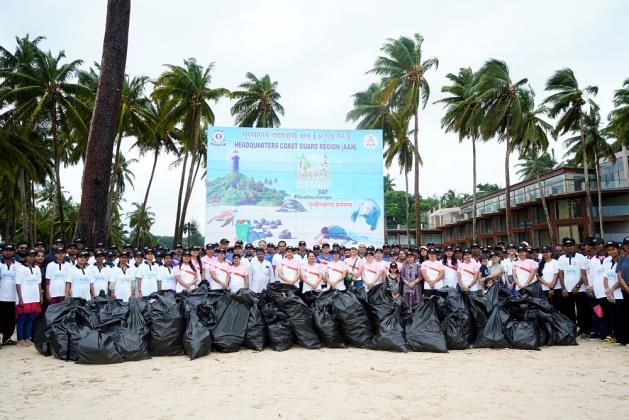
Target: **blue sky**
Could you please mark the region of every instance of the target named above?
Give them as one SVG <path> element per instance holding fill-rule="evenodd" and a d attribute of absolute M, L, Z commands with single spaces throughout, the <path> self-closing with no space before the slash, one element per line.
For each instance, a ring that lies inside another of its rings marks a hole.
<path fill-rule="evenodd" d="M 542 101 L 544 82 L 555 69 L 571 67 L 582 85 L 595 84 L 600 90 L 597 99 L 604 116 L 610 111 L 613 93 L 629 75 L 629 56 L 627 46 L 629 39 L 629 2 L 623 1 L 428 1 L 325 1 L 311 2 L 280 0 L 215 2 L 184 0 L 176 2 L 157 0 L 133 0 L 127 66 L 128 74 L 158 77 L 165 63 L 180 64 L 184 58 L 196 57 L 200 63 L 216 62 L 212 80 L 216 87 L 236 88 L 248 71 L 260 76 L 268 72 L 278 83 L 286 113 L 282 120 L 282 127 L 352 129 L 352 124 L 345 122 L 345 115 L 352 105 L 352 94 L 367 87 L 376 77 L 364 73 L 370 69 L 385 39 L 419 32 L 425 37 L 424 52 L 426 57 L 437 56 L 440 62 L 439 69 L 427 75 L 432 91 L 429 105 L 421 112 L 420 129 L 421 152 L 424 162 L 419 186 L 424 194 L 442 193 L 451 188 L 459 192 L 471 192 L 471 146 L 440 130 L 441 107 L 432 103 L 440 98 L 446 74 L 468 66 L 477 69 L 490 57 L 507 61 L 514 79 L 528 78 L 538 101 Z M 21 0 L 3 2 L 0 18 L 0 44 L 12 50 L 15 36 L 26 34 L 47 36 L 42 47 L 56 51 L 64 48 L 69 59 L 82 58 L 87 65 L 100 60 L 106 7 L 106 1 L 37 1 Z M 168 168 L 174 157 L 162 156 L 149 204 L 156 215 L 155 233 L 172 234 L 176 203 L 172 195 L 179 171 Z M 493 143 L 478 147 L 479 181 L 504 183 L 504 146 Z M 143 196 L 152 162 L 147 158 L 132 166 L 136 174 L 135 189 L 127 193 L 125 209 Z M 197 182 L 188 218 L 204 219 L 204 182 Z M 82 167 L 63 170 L 64 188 L 78 199 Z M 229 100 L 214 105 L 218 125 L 232 125 Z M 398 187 L 403 188 L 403 180 L 395 166 L 389 172 L 398 179 Z M 563 146 L 554 144 L 557 156 L 563 156 Z M 138 158 L 136 151 L 128 151 L 128 158 Z M 123 148 L 127 151 L 132 143 L 128 139 Z"/>

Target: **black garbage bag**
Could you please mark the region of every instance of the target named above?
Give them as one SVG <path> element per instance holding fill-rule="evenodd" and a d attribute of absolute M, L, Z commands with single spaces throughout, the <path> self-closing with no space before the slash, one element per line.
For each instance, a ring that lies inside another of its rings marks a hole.
<path fill-rule="evenodd" d="M 117 350 L 124 361 L 136 361 L 150 358 L 150 329 L 142 314 L 142 301 L 135 299 L 131 299 L 128 304 L 127 311 L 127 316 L 124 325 L 112 329 L 110 332 Z"/>
<path fill-rule="evenodd" d="M 259 306 L 259 299 L 260 295 L 248 289 L 240 289 L 235 296 L 249 307 L 249 313 L 243 345 L 247 348 L 257 351 L 262 351 L 264 347 L 266 337 L 264 321 L 261 310 Z"/>
<path fill-rule="evenodd" d="M 500 307 L 494 308 L 483 329 L 477 336 L 474 345 L 475 348 L 497 348 L 497 349 L 510 347 L 504 332 L 504 327 L 510 315 L 505 310 Z"/>
<path fill-rule="evenodd" d="M 547 295 L 543 293 L 542 287 L 540 282 L 536 281 L 523 288 L 520 289 L 519 292 L 521 295 L 544 300 L 544 301 L 548 301 Z"/>
<path fill-rule="evenodd" d="M 122 356 L 119 354 L 114 343 L 112 336 L 107 333 L 103 333 L 96 330 L 92 330 L 78 342 L 78 354 L 79 356 L 77 362 L 81 364 L 106 364 L 121 363 L 123 360 Z"/>
<path fill-rule="evenodd" d="M 448 295 L 444 301 L 442 309 L 445 314 L 442 324 L 444 329 L 447 347 L 452 350 L 465 349 L 471 344 L 474 332 L 474 323 L 471 312 L 468 294 L 464 292 L 457 286 L 456 288 L 448 288 Z"/>
<path fill-rule="evenodd" d="M 577 337 L 577 329 L 576 324 L 563 314 L 557 311 L 550 314 L 550 323 L 552 330 L 552 341 L 553 345 L 577 345 L 576 339 Z"/>
<path fill-rule="evenodd" d="M 440 319 L 440 305 L 439 301 L 443 299 L 437 295 L 423 299 L 419 304 L 405 326 L 405 335 L 408 349 L 413 351 L 438 352 L 442 353 L 447 352 L 447 348 L 445 334 Z"/>
<path fill-rule="evenodd" d="M 505 324 L 505 334 L 511 348 L 529 350 L 539 350 L 538 337 L 538 332 L 534 321 L 511 319 Z"/>
<path fill-rule="evenodd" d="M 51 355 L 51 349 L 50 347 L 53 324 L 60 322 L 71 312 L 73 311 L 78 301 L 70 299 L 61 303 L 49 305 L 44 313 L 42 313 L 34 320 L 32 333 L 34 344 L 38 352 L 46 356 Z"/>
<path fill-rule="evenodd" d="M 315 327 L 324 345 L 330 348 L 344 348 L 346 347 L 340 325 L 333 313 L 333 299 L 339 292 L 335 290 L 330 290 L 321 294 L 316 300 L 313 305 L 313 318 Z"/>
<path fill-rule="evenodd" d="M 322 346 L 315 329 L 313 321 L 312 312 L 309 307 L 305 304 L 301 298 L 292 295 L 279 298 L 278 304 L 282 310 L 288 315 L 288 319 L 293 330 L 297 343 L 309 349 L 318 349 Z"/>
<path fill-rule="evenodd" d="M 339 323 L 346 343 L 353 347 L 366 348 L 371 344 L 373 337 L 372 327 L 365 309 L 358 297 L 353 293 L 349 291 L 337 292 L 333 298 L 332 312 Z"/>
<path fill-rule="evenodd" d="M 260 297 L 260 302 L 262 313 L 270 343 L 272 349 L 276 351 L 285 351 L 292 347 L 295 339 L 292 326 L 288 315 L 284 309 L 279 307 L 278 300 L 285 296 L 297 296 L 297 288 L 286 284 L 276 283 L 272 283 L 263 291 Z"/>
<path fill-rule="evenodd" d="M 234 295 L 227 293 L 220 298 L 215 304 L 216 316 L 216 324 L 212 332 L 213 347 L 218 351 L 223 352 L 236 352 L 242 347 L 246 332 L 249 315 L 249 307 L 234 297 Z"/>
<path fill-rule="evenodd" d="M 172 291 L 161 291 L 151 294 L 147 299 L 148 309 L 148 315 L 150 330 L 150 348 L 152 356 L 174 356 L 183 354 L 183 335 L 185 327 L 185 323 L 181 308 Z"/>
<path fill-rule="evenodd" d="M 407 352 L 406 343 L 404 337 L 404 330 L 401 319 L 402 313 L 405 309 L 405 305 L 403 299 L 394 300 L 388 291 L 387 287 L 383 284 L 379 284 L 372 288 L 368 293 L 369 314 L 371 318 L 374 331 L 374 335 L 370 348 L 377 350 L 383 350 L 403 352 Z"/>
<path fill-rule="evenodd" d="M 85 320 L 80 310 L 85 301 L 76 303 L 78 304 L 59 321 L 54 323 L 52 327 L 50 347 L 52 354 L 59 359 L 69 361 L 77 361 L 79 358 L 78 344 L 81 339 L 89 334 L 93 329 L 89 326 L 85 325 Z"/>
<path fill-rule="evenodd" d="M 183 344 L 184 350 L 191 360 L 207 355 L 210 353 L 212 346 L 212 338 L 209 330 L 199 319 L 199 317 L 195 311 L 193 311 L 188 314 L 187 324 L 183 340 Z"/>

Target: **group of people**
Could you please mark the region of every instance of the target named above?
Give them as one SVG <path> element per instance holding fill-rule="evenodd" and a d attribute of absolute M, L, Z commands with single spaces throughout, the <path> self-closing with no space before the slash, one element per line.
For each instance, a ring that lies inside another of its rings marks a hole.
<path fill-rule="evenodd" d="M 161 246 L 138 248 L 126 244 L 122 250 L 99 243 L 90 251 L 79 238 L 66 245 L 62 239 L 57 239 L 51 251 L 47 253 L 43 243 L 1 244 L 2 258 L 0 266 L 0 331 L 3 345 L 15 344 L 11 338 L 17 325 L 17 345 L 31 346 L 33 319 L 48 305 L 62 302 L 68 298 L 92 299 L 96 296 L 107 296 L 125 301 L 149 295 L 159 290 L 190 291 L 205 283 L 212 289 L 226 289 L 234 292 L 244 287 L 258 293 L 275 281 L 297 286 L 304 301 L 311 302 L 323 291 L 333 289 L 343 291 L 349 288 L 364 295 L 377 284 L 384 284 L 393 299 L 404 300 L 411 308 L 425 296 L 435 295 L 444 287 L 457 287 L 470 293 L 482 294 L 496 283 L 511 295 L 537 281 L 554 307 L 578 324 L 582 337 L 623 344 L 629 344 L 629 236 L 620 243 L 588 237 L 581 245 L 571 238 L 564 238 L 561 245 L 532 248 L 526 243 L 482 247 L 476 244 L 464 249 L 452 246 L 438 248 L 432 243 L 418 247 L 385 244 L 381 249 L 361 244 L 351 247 L 325 243 L 309 247 L 301 240 L 296 247 L 288 246 L 284 240 L 275 244 L 259 241 L 256 246 L 237 241 L 233 245 L 225 238 L 216 243 L 186 248 L 178 245 L 172 250 Z"/>

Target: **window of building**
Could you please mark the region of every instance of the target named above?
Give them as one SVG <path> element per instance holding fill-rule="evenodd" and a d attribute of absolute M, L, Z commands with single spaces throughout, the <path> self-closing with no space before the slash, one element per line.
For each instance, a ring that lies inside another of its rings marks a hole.
<path fill-rule="evenodd" d="M 558 226 L 558 237 L 559 241 L 566 237 L 570 237 L 574 238 L 577 243 L 581 241 L 582 231 L 581 225 L 577 224 Z"/>
<path fill-rule="evenodd" d="M 531 245 L 539 247 L 541 246 L 548 245 L 552 245 L 549 231 L 546 229 L 542 229 L 544 230 L 532 230 L 532 235 L 531 237 L 532 243 Z"/>
<path fill-rule="evenodd" d="M 559 200 L 554 203 L 555 211 L 556 219 L 577 218 L 581 217 L 581 199 L 575 199 L 573 200 Z"/>
<path fill-rule="evenodd" d="M 506 229 L 506 217 L 501 215 L 493 217 L 495 229 L 496 232 L 504 232 Z"/>

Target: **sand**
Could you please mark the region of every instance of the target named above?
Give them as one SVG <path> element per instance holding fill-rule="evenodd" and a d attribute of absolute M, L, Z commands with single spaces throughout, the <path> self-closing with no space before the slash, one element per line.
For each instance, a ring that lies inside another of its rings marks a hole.
<path fill-rule="evenodd" d="M 217 353 L 192 361 L 185 357 L 169 357 L 112 365 L 86 366 L 42 356 L 33 348 L 7 347 L 0 349 L 1 395 L 0 418 L 45 418 L 54 413 L 54 419 L 113 418 L 180 418 L 185 417 L 257 419 L 334 418 L 413 419 L 431 416 L 443 418 L 608 418 L 629 418 L 629 348 L 597 342 L 581 341 L 579 346 L 545 348 L 540 351 L 496 350 L 481 349 L 451 352 L 447 354 L 417 353 L 400 354 L 353 349 L 308 350 L 296 348 L 280 353 L 269 350 L 258 353 L 247 350 L 230 354 Z"/>

